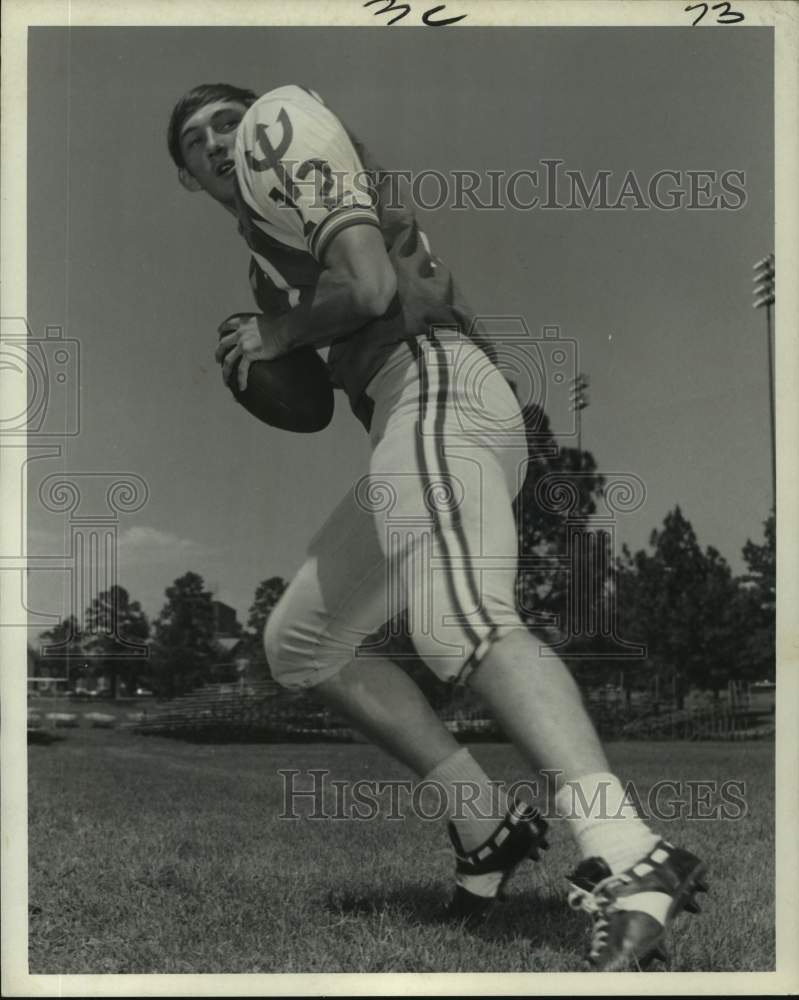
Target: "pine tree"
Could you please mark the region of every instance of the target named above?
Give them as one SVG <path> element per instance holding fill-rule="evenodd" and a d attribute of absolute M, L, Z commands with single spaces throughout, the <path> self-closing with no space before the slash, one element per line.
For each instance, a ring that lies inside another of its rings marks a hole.
<path fill-rule="evenodd" d="M 739 588 L 726 561 L 713 546 L 702 551 L 691 523 L 677 506 L 665 516 L 662 529 L 652 531 L 649 542 L 651 552 L 640 550 L 633 555 L 626 546 L 616 568 L 622 633 L 647 646 L 648 663 L 663 681 L 672 683 L 679 705 L 688 685 L 719 690 L 731 678 L 742 676 L 741 633 L 737 612 Z"/>
<path fill-rule="evenodd" d="M 149 654 L 149 647 L 146 642 L 150 634 L 150 626 L 139 603 L 131 600 L 126 589 L 114 584 L 109 590 L 100 593 L 87 609 L 85 618 L 87 625 L 86 646 L 95 663 L 95 673 L 98 669 L 107 675 L 110 685 L 110 698 L 116 698 L 119 679 L 122 679 L 128 694 L 135 690 L 140 675 L 146 671 Z"/>
<path fill-rule="evenodd" d="M 217 652 L 214 640 L 214 616 L 211 592 L 206 590 L 202 576 L 188 571 L 166 590 L 166 601 L 155 623 L 154 636 L 153 683 L 161 695 L 172 697 L 185 692 L 208 680 L 212 675 Z"/>

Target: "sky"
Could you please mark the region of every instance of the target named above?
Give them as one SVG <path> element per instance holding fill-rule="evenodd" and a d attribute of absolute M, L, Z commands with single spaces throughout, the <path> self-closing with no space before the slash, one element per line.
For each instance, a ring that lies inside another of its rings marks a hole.
<path fill-rule="evenodd" d="M 752 310 L 752 264 L 773 248 L 772 36 L 770 30 L 471 28 L 467 30 L 262 28 L 33 28 L 29 46 L 28 319 L 34 336 L 55 325 L 80 346 L 80 366 L 70 376 L 80 401 L 80 433 L 64 441 L 60 456 L 29 463 L 29 555 L 59 555 L 68 551 L 69 519 L 44 507 L 38 490 L 43 480 L 60 472 L 96 485 L 129 473 L 146 485 L 146 503 L 118 517 L 117 581 L 154 616 L 172 580 L 192 569 L 245 619 L 257 584 L 268 576 L 294 574 L 311 535 L 368 465 L 368 439 L 340 393 L 331 427 L 315 436 L 296 436 L 262 426 L 234 403 L 213 360 L 217 324 L 228 314 L 251 308 L 246 249 L 230 216 L 204 196 L 180 188 L 164 142 L 172 103 L 196 83 L 224 80 L 262 92 L 295 81 L 314 88 L 386 167 L 419 171 L 542 169 L 541 160 L 555 159 L 589 177 L 608 169 L 613 192 L 630 169 L 644 182 L 659 170 L 743 171 L 746 202 L 739 210 L 420 210 L 418 214 L 435 250 L 453 270 L 475 310 L 486 315 L 522 315 L 533 333 L 556 324 L 579 352 L 579 369 L 591 375 L 590 406 L 583 414 L 583 443 L 604 473 L 630 472 L 645 482 L 646 503 L 617 522 L 617 538 L 638 550 L 678 503 L 704 546 L 714 545 L 739 573 L 746 539 L 760 539 L 771 504 L 767 355 L 763 312 Z M 33 629 L 72 610 L 67 572 L 30 572 L 27 597 Z"/>

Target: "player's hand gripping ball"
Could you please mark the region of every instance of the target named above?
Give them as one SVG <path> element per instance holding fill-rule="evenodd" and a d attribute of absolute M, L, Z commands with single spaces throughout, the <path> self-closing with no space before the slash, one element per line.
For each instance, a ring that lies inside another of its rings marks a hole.
<path fill-rule="evenodd" d="M 227 359 L 232 352 L 235 356 L 226 382 L 237 401 L 262 422 L 278 429 L 302 433 L 310 433 L 322 430 L 331 422 L 334 408 L 334 396 L 326 365 L 312 347 L 306 345 L 268 361 L 256 324 L 250 322 L 258 314 L 238 313 L 227 318 L 219 327 L 220 339 L 239 332 L 238 340 L 225 351 L 217 349 L 217 360 Z M 239 368 L 245 357 L 248 363 L 245 389 L 240 387 Z"/>

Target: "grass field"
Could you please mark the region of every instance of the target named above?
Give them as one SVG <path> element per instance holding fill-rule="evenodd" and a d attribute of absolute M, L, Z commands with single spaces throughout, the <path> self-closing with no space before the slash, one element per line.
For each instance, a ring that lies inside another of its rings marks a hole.
<path fill-rule="evenodd" d="M 278 768 L 329 768 L 336 780 L 405 778 L 405 773 L 376 750 L 362 745 L 195 745 L 121 732 L 81 728 L 50 744 L 29 747 L 30 967 L 31 973 L 442 972 L 578 971 L 587 941 L 588 921 L 566 907 L 564 875 L 578 860 L 562 823 L 553 823 L 552 847 L 542 865 L 526 865 L 512 882 L 508 897 L 485 928 L 471 933 L 440 923 L 438 912 L 451 887 L 453 861 L 444 824 L 413 818 L 402 821 L 280 820 L 282 784 Z M 611 764 L 643 794 L 659 778 L 745 780 L 748 814 L 739 821 L 684 819 L 653 824 L 669 839 L 695 850 L 709 862 L 711 889 L 700 916 L 683 916 L 675 923 L 672 971 L 768 970 L 774 967 L 774 917 L 773 743 L 643 743 L 610 745 Z M 508 746 L 475 746 L 474 753 L 492 775 L 510 780 L 525 776 L 519 758 Z"/>

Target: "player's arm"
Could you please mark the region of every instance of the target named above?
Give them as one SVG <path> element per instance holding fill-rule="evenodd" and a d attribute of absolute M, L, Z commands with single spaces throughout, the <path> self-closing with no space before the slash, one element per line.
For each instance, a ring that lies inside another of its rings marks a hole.
<path fill-rule="evenodd" d="M 288 313 L 276 320 L 260 317 L 259 324 L 266 354 L 275 357 L 302 345 L 324 346 L 352 332 L 387 311 L 396 293 L 396 275 L 384 246 L 381 230 L 371 225 L 351 225 L 334 237 L 326 251 L 323 267 L 314 294 Z"/>
<path fill-rule="evenodd" d="M 289 312 L 276 319 L 259 315 L 227 322 L 219 329 L 231 331 L 220 338 L 216 352 L 217 361 L 222 361 L 223 379 L 227 382 L 239 357 L 239 386 L 244 390 L 250 364 L 255 360 L 272 360 L 304 345 L 322 347 L 386 313 L 396 293 L 396 274 L 385 250 L 380 230 L 371 225 L 353 225 L 339 233 L 331 242 L 326 253 L 325 264 L 313 294 Z"/>

